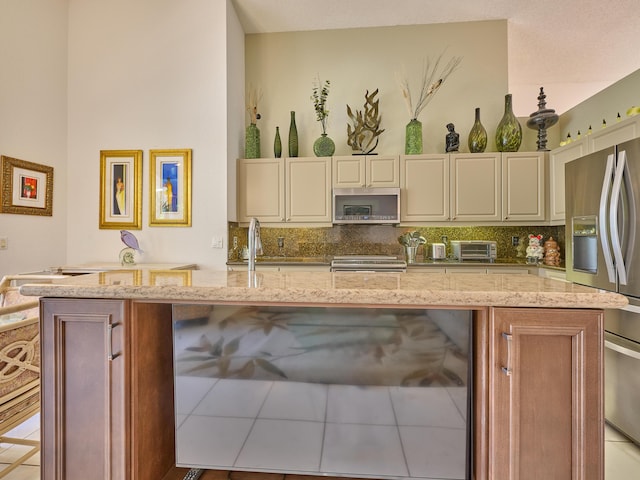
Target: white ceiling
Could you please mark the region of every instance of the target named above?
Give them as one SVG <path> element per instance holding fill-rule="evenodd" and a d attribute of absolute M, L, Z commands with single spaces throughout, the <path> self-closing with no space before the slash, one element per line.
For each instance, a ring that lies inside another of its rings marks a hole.
<path fill-rule="evenodd" d="M 561 113 L 613 83 L 640 68 L 640 5 L 638 0 L 232 0 L 246 33 L 261 33 L 458 22 L 508 19 L 509 90 L 514 96 L 514 112 L 520 116 L 527 116 L 532 112 L 539 86 L 544 86 L 549 107 Z M 518 102 L 518 98 L 532 95 L 525 101 Z"/>

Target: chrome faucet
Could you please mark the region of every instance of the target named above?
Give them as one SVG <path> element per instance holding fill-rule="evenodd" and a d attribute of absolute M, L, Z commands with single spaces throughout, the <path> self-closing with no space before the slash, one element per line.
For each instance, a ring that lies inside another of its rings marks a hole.
<path fill-rule="evenodd" d="M 252 218 L 250 222 L 248 233 L 248 248 L 249 252 L 248 265 L 248 271 L 255 271 L 255 267 L 256 257 L 257 254 L 262 255 L 263 252 L 260 234 L 260 223 L 256 218 Z"/>

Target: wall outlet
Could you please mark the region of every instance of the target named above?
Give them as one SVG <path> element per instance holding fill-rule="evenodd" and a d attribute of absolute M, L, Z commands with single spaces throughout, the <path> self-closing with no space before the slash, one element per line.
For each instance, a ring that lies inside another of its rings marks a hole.
<path fill-rule="evenodd" d="M 0 237 L 0 250 L 4 250 L 8 249 L 8 237 Z"/>
<path fill-rule="evenodd" d="M 238 247 L 238 238 L 237 236 L 233 236 L 233 249 L 237 249 Z"/>
<path fill-rule="evenodd" d="M 512 246 L 517 247 L 519 244 L 519 237 L 515 236 L 512 236 L 511 238 Z"/>

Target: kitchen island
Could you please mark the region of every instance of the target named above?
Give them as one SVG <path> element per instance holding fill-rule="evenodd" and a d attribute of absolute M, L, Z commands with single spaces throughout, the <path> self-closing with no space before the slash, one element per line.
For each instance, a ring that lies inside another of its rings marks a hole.
<path fill-rule="evenodd" d="M 172 306 L 194 311 L 211 306 L 309 308 L 338 309 L 360 315 L 367 309 L 468 312 L 472 320 L 471 399 L 472 468 L 474 479 L 541 478 L 603 480 L 602 333 L 603 309 L 624 307 L 626 299 L 620 295 L 530 275 L 395 273 L 249 272 L 185 271 L 159 272 L 144 270 L 136 272 L 115 272 L 68 278 L 49 284 L 21 286 L 22 294 L 41 297 L 42 369 L 42 479 L 110 478 L 145 479 L 179 478 L 176 462 Z"/>

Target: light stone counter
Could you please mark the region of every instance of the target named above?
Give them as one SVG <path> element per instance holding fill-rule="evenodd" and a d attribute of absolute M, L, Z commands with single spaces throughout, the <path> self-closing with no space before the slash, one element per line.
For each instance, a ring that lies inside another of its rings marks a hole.
<path fill-rule="evenodd" d="M 519 307 L 570 308 L 590 308 L 605 309 L 622 307 L 628 303 L 624 296 L 587 287 L 533 275 L 483 274 L 445 274 L 421 272 L 394 273 L 308 272 L 255 272 L 142 270 L 130 271 L 124 270 L 64 278 L 47 284 L 25 284 L 20 289 L 24 295 L 48 297 L 120 299 L 144 300 L 157 303 L 228 302 L 247 304 L 318 304 L 396 306 Z"/>

